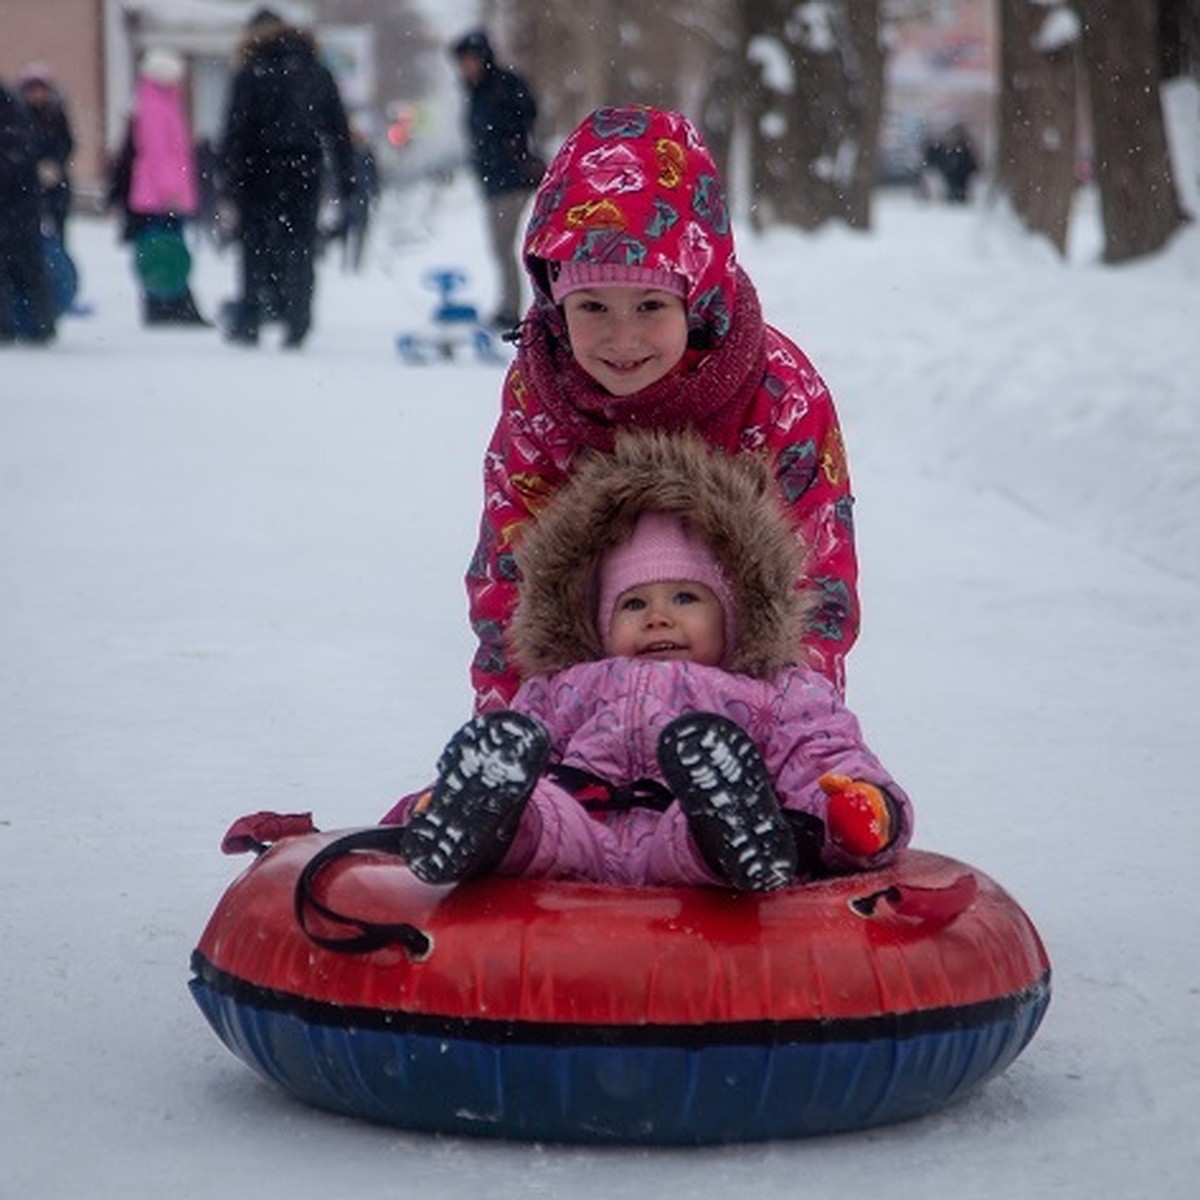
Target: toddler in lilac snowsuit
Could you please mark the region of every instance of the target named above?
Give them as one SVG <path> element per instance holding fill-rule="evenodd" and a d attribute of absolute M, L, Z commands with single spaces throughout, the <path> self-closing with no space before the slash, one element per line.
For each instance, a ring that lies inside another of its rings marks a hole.
<path fill-rule="evenodd" d="M 454 735 L 440 759 L 436 785 L 409 807 L 402 849 L 412 871 L 427 882 L 450 882 L 490 872 L 628 884 L 722 886 L 762 892 L 831 871 L 863 869 L 884 864 L 912 835 L 911 803 L 862 740 L 858 723 L 823 675 L 792 663 L 806 601 L 796 585 L 800 548 L 777 498 L 777 488 L 765 457 L 723 455 L 687 434 L 627 434 L 612 454 L 590 457 L 529 528 L 517 551 L 524 583 L 509 638 L 525 679 L 508 710 L 477 716 Z"/>

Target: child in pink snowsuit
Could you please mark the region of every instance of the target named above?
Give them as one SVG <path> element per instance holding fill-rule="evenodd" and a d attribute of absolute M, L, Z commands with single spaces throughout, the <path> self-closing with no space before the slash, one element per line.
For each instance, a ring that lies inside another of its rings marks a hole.
<path fill-rule="evenodd" d="M 912 836 L 909 799 L 864 743 L 857 722 L 824 674 L 794 664 L 805 594 L 795 587 L 799 551 L 764 457 L 713 452 L 695 435 L 624 434 L 611 454 L 588 458 L 517 547 L 524 581 L 511 632 L 511 650 L 526 676 L 509 709 L 478 715 L 458 732 L 443 752 L 434 789 L 411 807 L 402 849 L 413 872 L 428 882 L 448 882 L 488 872 L 630 884 L 723 886 L 762 892 L 827 872 L 879 866 Z"/>

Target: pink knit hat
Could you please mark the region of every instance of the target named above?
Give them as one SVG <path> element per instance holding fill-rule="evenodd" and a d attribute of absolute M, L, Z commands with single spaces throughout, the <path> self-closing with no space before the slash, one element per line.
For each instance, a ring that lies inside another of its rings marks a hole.
<path fill-rule="evenodd" d="M 685 299 L 687 292 L 687 281 L 683 276 L 670 270 L 615 263 L 561 262 L 549 261 L 551 295 L 556 305 L 573 292 L 592 287 L 621 286 L 657 289 Z"/>
<path fill-rule="evenodd" d="M 609 550 L 601 561 L 597 575 L 599 598 L 597 617 L 602 640 L 606 635 L 616 601 L 627 589 L 644 584 L 666 581 L 690 581 L 704 584 L 714 593 L 725 614 L 725 659 L 735 646 L 735 604 L 732 590 L 707 544 L 686 526 L 676 513 L 649 511 L 641 515 L 629 539 Z"/>

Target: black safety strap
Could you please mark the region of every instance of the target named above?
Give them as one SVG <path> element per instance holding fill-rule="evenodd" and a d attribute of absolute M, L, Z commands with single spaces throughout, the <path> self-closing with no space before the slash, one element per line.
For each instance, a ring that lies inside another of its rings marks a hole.
<path fill-rule="evenodd" d="M 618 786 L 587 770 L 563 764 L 556 764 L 546 768 L 542 775 L 568 792 L 590 813 L 597 814 L 627 811 L 636 807 L 645 807 L 661 812 L 666 810 L 674 799 L 670 791 L 662 782 L 652 779 L 642 779 Z"/>
<path fill-rule="evenodd" d="M 296 884 L 294 902 L 296 919 L 309 939 L 323 948 L 345 953 L 369 953 L 391 945 L 399 945 L 415 958 L 423 958 L 432 948 L 432 940 L 427 934 L 408 923 L 376 923 L 337 912 L 316 897 L 315 886 L 319 875 L 332 863 L 358 851 L 369 850 L 399 855 L 404 828 L 400 826 L 380 826 L 347 834 L 326 845 L 307 863 Z M 309 923 L 311 913 L 316 913 L 322 920 L 354 931 L 345 936 L 333 937 L 314 932 Z"/>
<path fill-rule="evenodd" d="M 622 785 L 614 785 L 587 770 L 562 764 L 556 764 L 545 768 L 543 775 L 566 790 L 591 814 L 600 815 L 643 807 L 662 812 L 674 802 L 674 797 L 664 783 L 653 779 L 641 779 Z M 816 878 L 826 873 L 822 862 L 825 837 L 825 824 L 819 817 L 800 811 L 784 809 L 783 816 L 791 828 L 797 848 L 798 876 L 803 879 Z"/>

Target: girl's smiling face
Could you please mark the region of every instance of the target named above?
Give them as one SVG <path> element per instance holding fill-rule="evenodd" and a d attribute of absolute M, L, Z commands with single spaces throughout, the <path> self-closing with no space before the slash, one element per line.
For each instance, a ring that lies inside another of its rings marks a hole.
<path fill-rule="evenodd" d="M 665 377 L 682 359 L 688 338 L 686 308 L 683 299 L 669 292 L 630 286 L 595 286 L 569 293 L 562 303 L 573 355 L 583 369 L 613 396 L 627 397 Z"/>
<path fill-rule="evenodd" d="M 610 656 L 689 661 L 711 666 L 719 665 L 724 655 L 724 609 L 709 586 L 695 581 L 661 581 L 634 586 L 621 593 L 614 604 L 605 641 L 605 650 Z"/>

